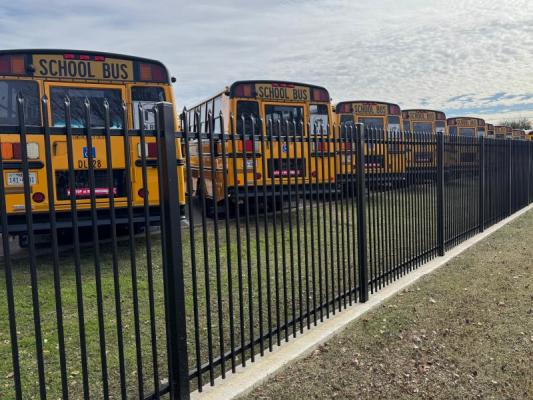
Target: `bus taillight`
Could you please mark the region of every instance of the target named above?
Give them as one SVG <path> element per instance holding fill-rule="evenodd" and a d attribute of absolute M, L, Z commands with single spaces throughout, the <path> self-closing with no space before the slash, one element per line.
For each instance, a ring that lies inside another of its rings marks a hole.
<path fill-rule="evenodd" d="M 22 160 L 22 150 L 21 143 L 2 143 L 1 148 L 2 160 Z M 27 155 L 28 159 L 39 159 L 39 148 L 37 143 L 27 143 Z"/>
<path fill-rule="evenodd" d="M 392 104 L 389 107 L 389 111 L 391 115 L 400 115 L 400 107 L 398 105 Z"/>
<path fill-rule="evenodd" d="M 159 65 L 155 64 L 140 63 L 139 65 L 140 81 L 157 82 L 167 82 L 167 74 L 165 68 Z"/>
<path fill-rule="evenodd" d="M 145 143 L 145 156 L 148 158 L 156 158 L 157 156 L 157 143 Z M 139 143 L 137 147 L 138 151 L 138 157 L 142 157 L 141 144 Z"/>
<path fill-rule="evenodd" d="M 329 95 L 327 91 L 323 89 L 315 89 L 315 87 L 312 91 L 312 98 L 314 101 L 318 101 L 327 102 L 330 100 L 329 97 Z"/>
<path fill-rule="evenodd" d="M 9 56 L 0 56 L 0 75 L 23 75 L 26 73 L 25 64 L 25 57 L 21 55 L 17 55 Z"/>
<path fill-rule="evenodd" d="M 234 90 L 235 96 L 236 97 L 253 97 L 252 85 L 250 84 L 241 84 L 236 86 Z"/>

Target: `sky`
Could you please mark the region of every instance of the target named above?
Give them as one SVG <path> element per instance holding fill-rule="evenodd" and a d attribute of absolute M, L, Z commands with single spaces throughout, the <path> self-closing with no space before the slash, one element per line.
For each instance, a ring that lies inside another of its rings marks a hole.
<path fill-rule="evenodd" d="M 49 1 L 6 0 L 0 10 L 0 48 L 66 48 L 113 52 L 153 58 L 162 61 L 177 80 L 174 86 L 178 107 L 190 106 L 222 90 L 236 80 L 251 79 L 285 80 L 316 84 L 327 88 L 334 102 L 363 99 L 398 103 L 402 109 L 421 108 L 444 110 L 448 116 L 473 115 L 496 124 L 503 119 L 525 117 L 533 121 L 533 0 L 283 0 L 179 1 L 161 0 L 141 1 L 135 0 Z"/>

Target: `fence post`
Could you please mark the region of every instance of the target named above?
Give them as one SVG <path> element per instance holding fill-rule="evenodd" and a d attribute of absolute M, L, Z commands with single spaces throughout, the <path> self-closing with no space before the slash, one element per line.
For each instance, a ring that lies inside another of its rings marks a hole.
<path fill-rule="evenodd" d="M 183 272 L 183 260 L 180 222 L 179 195 L 180 188 L 178 182 L 176 152 L 175 119 L 172 104 L 167 102 L 160 102 L 156 104 L 157 112 L 157 133 L 161 151 L 159 159 L 161 171 L 160 193 L 161 193 L 160 205 L 162 209 L 162 231 L 165 235 L 162 239 L 164 252 L 163 257 L 163 270 L 165 282 L 165 295 L 168 347 L 169 386 L 171 399 L 189 399 L 188 359 L 186 333 L 185 302 Z"/>
<path fill-rule="evenodd" d="M 531 183 L 533 176 L 533 172 L 531 169 L 531 146 L 533 143 L 531 140 L 525 143 L 527 143 L 527 172 L 526 176 L 527 178 L 527 203 L 531 205 Z"/>
<path fill-rule="evenodd" d="M 439 256 L 444 256 L 445 252 L 445 245 L 444 214 L 444 182 L 445 178 L 444 163 L 444 137 L 442 133 L 438 133 L 437 136 L 437 222 L 437 247 Z"/>
<path fill-rule="evenodd" d="M 479 155 L 480 153 L 479 162 L 479 231 L 483 232 L 485 228 L 485 180 L 485 140 L 483 135 L 479 139 Z"/>
<path fill-rule="evenodd" d="M 513 189 L 512 182 L 512 139 L 509 138 L 507 139 L 509 144 L 508 149 L 508 158 L 509 162 L 508 167 L 508 184 L 509 189 L 508 194 L 508 215 L 509 217 L 512 213 L 512 197 L 513 199 L 512 193 Z"/>
<path fill-rule="evenodd" d="M 359 301 L 364 303 L 368 300 L 369 294 L 368 260 L 367 255 L 367 241 L 366 218 L 365 166 L 364 141 L 365 125 L 358 122 L 356 132 L 356 146 L 357 168 L 356 172 L 357 182 L 357 214 L 358 250 L 358 264 L 359 268 L 358 272 L 359 282 Z"/>

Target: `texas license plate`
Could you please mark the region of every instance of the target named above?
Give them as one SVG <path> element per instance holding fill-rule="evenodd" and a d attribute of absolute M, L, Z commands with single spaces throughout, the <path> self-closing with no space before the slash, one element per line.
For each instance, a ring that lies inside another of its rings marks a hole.
<path fill-rule="evenodd" d="M 22 186 L 23 184 L 23 173 L 21 172 L 16 172 L 14 173 L 8 173 L 7 176 L 7 182 L 8 186 Z M 34 172 L 29 172 L 29 177 L 30 185 L 32 185 L 36 184 L 36 173 Z"/>

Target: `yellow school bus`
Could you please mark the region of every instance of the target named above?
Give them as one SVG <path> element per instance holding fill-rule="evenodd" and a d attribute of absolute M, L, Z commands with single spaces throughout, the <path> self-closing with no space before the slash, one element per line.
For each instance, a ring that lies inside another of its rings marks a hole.
<path fill-rule="evenodd" d="M 437 133 L 446 134 L 446 117 L 445 113 L 441 111 L 422 109 L 411 109 L 402 111 L 403 129 L 406 139 L 413 139 L 415 144 L 411 146 L 407 146 L 408 161 L 407 166 L 407 175 L 412 179 L 424 179 L 434 177 L 437 159 L 435 139 L 427 136 L 431 136 Z M 424 140 L 430 142 L 429 144 L 424 144 Z"/>
<path fill-rule="evenodd" d="M 455 140 L 455 138 L 474 138 L 482 136 L 486 136 L 486 123 L 484 119 L 473 117 L 455 117 L 447 119 L 447 127 L 450 140 Z M 456 151 L 451 151 L 455 153 L 455 159 L 451 158 L 449 166 L 463 172 L 468 172 L 476 169 L 479 161 L 479 148 L 476 141 L 471 141 L 459 140 L 455 147 Z"/>
<path fill-rule="evenodd" d="M 326 88 L 303 83 L 264 80 L 236 81 L 219 93 L 187 110 L 185 117 L 191 135 L 213 132 L 213 138 L 222 131 L 229 136 L 224 141 L 216 140 L 215 155 L 210 151 L 212 144 L 209 138 L 197 139 L 192 138 L 186 145 L 190 151 L 191 188 L 187 191 L 193 196 L 204 195 L 209 212 L 225 198 L 224 179 L 227 180 L 229 201 L 234 206 L 248 200 L 257 194 L 262 201 L 263 194 L 277 201 L 282 201 L 290 191 L 293 196 L 301 195 L 312 185 L 327 183 L 335 188 L 334 155 L 328 148 L 328 138 L 332 136 L 329 127 L 332 121 L 330 97 Z M 209 123 L 209 115 L 215 115 L 214 121 Z M 224 157 L 228 168 L 223 170 Z"/>
<path fill-rule="evenodd" d="M 141 225 L 144 200 L 146 195 L 156 221 L 159 209 L 157 159 L 157 147 L 155 143 L 153 105 L 161 100 L 174 103 L 170 77 L 164 65 L 157 61 L 136 57 L 108 53 L 72 50 L 14 50 L 0 52 L 0 138 L 3 163 L 6 206 L 11 232 L 25 232 L 25 210 L 21 149 L 21 138 L 18 132 L 17 94 L 21 93 L 24 99 L 27 150 L 31 191 L 31 203 L 34 225 L 37 232 L 47 230 L 49 208 L 52 195 L 59 228 L 71 224 L 71 205 L 70 192 L 74 189 L 80 226 L 89 225 L 90 195 L 88 173 L 88 153 L 92 153 L 96 186 L 95 193 L 100 222 L 109 220 L 109 188 L 107 178 L 107 168 L 104 102 L 108 102 L 111 132 L 110 145 L 112 154 L 113 194 L 118 225 L 127 223 L 126 171 L 124 130 L 129 129 L 129 149 L 132 201 L 135 220 Z M 147 131 L 146 143 L 147 185 L 143 185 L 141 158 L 139 104 L 144 107 L 144 126 Z M 53 193 L 48 193 L 47 169 L 43 120 L 46 115 L 50 127 L 51 171 Z M 70 100 L 73 163 L 69 165 L 65 110 L 65 98 Z M 85 125 L 85 112 L 84 103 L 87 98 L 90 102 L 91 129 L 95 131 L 92 138 L 92 149 L 88 149 Z M 74 169 L 75 187 L 70 189 L 68 176 L 70 168 Z M 178 140 L 177 165 L 182 164 L 181 148 Z M 179 166 L 179 184 L 183 186 L 183 166 Z M 182 206 L 185 201 L 184 190 L 180 190 Z M 46 105 L 42 107 L 42 97 L 46 95 Z"/>
<path fill-rule="evenodd" d="M 487 122 L 486 127 L 486 136 L 489 138 L 495 138 L 495 128 L 493 124 L 488 124 Z"/>
<path fill-rule="evenodd" d="M 404 147 L 401 143 L 401 114 L 400 107 L 396 104 L 384 102 L 368 101 L 344 101 L 338 103 L 335 107 L 336 124 L 340 127 L 339 132 L 345 131 L 355 124 L 363 122 L 367 134 L 365 138 L 365 171 L 367 183 L 382 185 L 397 185 L 406 181 L 405 170 L 406 164 L 404 154 Z M 338 164 L 339 180 L 349 182 L 354 179 L 356 164 L 355 160 L 349 159 L 341 155 L 337 160 Z"/>
<path fill-rule="evenodd" d="M 518 129 L 512 129 L 512 138 L 518 140 L 526 140 L 526 133 L 524 130 Z"/>
<path fill-rule="evenodd" d="M 511 137 L 512 135 L 512 128 L 507 126 L 497 125 L 495 126 L 494 127 L 494 133 L 495 138 L 499 139 L 503 139 L 507 137 Z"/>

